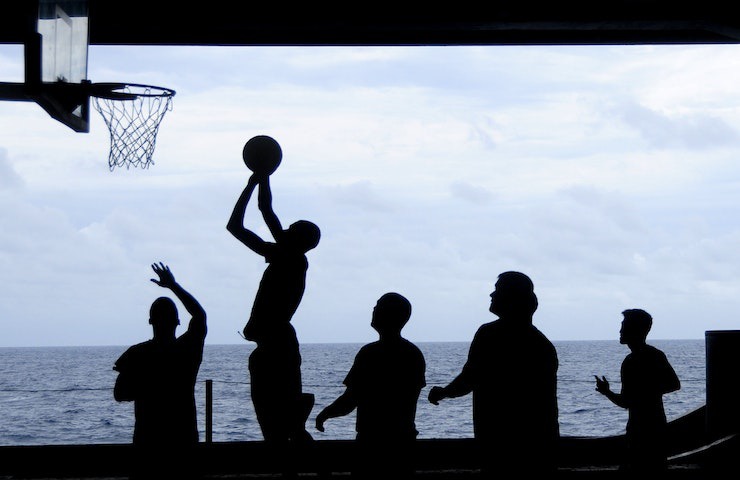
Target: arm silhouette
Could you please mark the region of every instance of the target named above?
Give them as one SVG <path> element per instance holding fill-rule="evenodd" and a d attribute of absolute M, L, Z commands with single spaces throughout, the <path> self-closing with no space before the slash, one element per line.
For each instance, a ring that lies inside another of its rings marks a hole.
<path fill-rule="evenodd" d="M 467 377 L 465 370 L 445 387 L 433 386 L 428 395 L 428 399 L 433 405 L 438 405 L 441 400 L 448 398 L 454 398 L 466 395 L 472 391 L 472 386 Z"/>
<path fill-rule="evenodd" d="M 603 375 L 600 379 L 598 376 L 594 375 L 596 382 L 596 391 L 600 393 L 609 399 L 613 403 L 618 406 L 622 408 L 628 408 L 628 403 L 623 395 L 620 393 L 613 392 L 610 388 L 610 385 L 607 379 Z"/>
<path fill-rule="evenodd" d="M 136 398 L 136 391 L 135 384 L 131 375 L 125 372 L 119 372 L 119 373 L 116 379 L 114 387 L 114 399 L 119 402 L 123 402 L 134 401 Z"/>
<path fill-rule="evenodd" d="M 316 429 L 324 433 L 324 422 L 330 418 L 334 418 L 348 415 L 350 413 L 357 407 L 357 402 L 350 389 L 348 389 L 331 404 L 323 409 L 316 417 Z"/>
<path fill-rule="evenodd" d="M 264 176 L 259 181 L 258 204 L 259 209 L 261 212 L 264 220 L 274 239 L 279 242 L 283 233 L 282 225 L 274 211 L 272 205 L 272 195 L 269 180 L 269 176 Z"/>
<path fill-rule="evenodd" d="M 471 342 L 468 353 L 467 360 L 460 373 L 445 387 L 440 387 L 436 386 L 431 388 L 428 397 L 429 402 L 437 406 L 439 401 L 448 398 L 457 398 L 468 394 L 473 391 L 476 378 L 480 376 L 478 364 L 481 365 L 481 352 L 485 351 L 486 349 L 481 340 L 482 333 L 482 327 L 479 327 Z"/>
<path fill-rule="evenodd" d="M 660 393 L 665 394 L 677 391 L 681 388 L 681 384 L 679 379 L 674 369 L 666 359 L 664 366 L 664 371 L 660 380 Z"/>
<path fill-rule="evenodd" d="M 231 215 L 227 224 L 227 229 L 232 235 L 249 248 L 260 255 L 264 256 L 266 243 L 265 241 L 252 231 L 244 227 L 244 221 L 247 205 L 256 186 L 257 186 L 259 179 L 254 173 L 249 178 L 247 185 L 237 200 Z"/>
<path fill-rule="evenodd" d="M 166 288 L 172 291 L 180 301 L 191 316 L 191 319 L 188 325 L 188 332 L 205 337 L 207 331 L 206 318 L 206 313 L 198 301 L 176 281 L 169 267 L 160 262 L 159 264 L 152 264 L 153 271 L 158 275 L 158 279 L 151 279 L 151 281 L 161 287 Z"/>

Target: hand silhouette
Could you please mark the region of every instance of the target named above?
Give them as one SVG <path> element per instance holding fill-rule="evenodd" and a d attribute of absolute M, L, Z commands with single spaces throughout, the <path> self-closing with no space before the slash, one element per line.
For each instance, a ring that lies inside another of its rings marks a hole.
<path fill-rule="evenodd" d="M 428 395 L 428 401 L 435 405 L 438 405 L 440 400 L 446 398 L 443 387 L 435 386 L 431 388 L 431 389 Z"/>
<path fill-rule="evenodd" d="M 316 416 L 315 427 L 318 431 L 323 432 L 325 431 L 324 426 L 325 419 L 323 415 L 320 414 Z"/>
<path fill-rule="evenodd" d="M 605 377 L 606 376 L 602 376 L 600 379 L 598 376 L 594 375 L 596 382 L 596 386 L 595 390 L 600 393 L 605 394 L 610 391 L 610 387 L 609 383 Z"/>
<path fill-rule="evenodd" d="M 160 262 L 158 266 L 156 263 L 152 264 L 152 268 L 157 275 L 158 275 L 159 279 L 149 279 L 154 283 L 162 287 L 171 289 L 176 283 L 174 276 L 170 271 L 169 267 Z"/>

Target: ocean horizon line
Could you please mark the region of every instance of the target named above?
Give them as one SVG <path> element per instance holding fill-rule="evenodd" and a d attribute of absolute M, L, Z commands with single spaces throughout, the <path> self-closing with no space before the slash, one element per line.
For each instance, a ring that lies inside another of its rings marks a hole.
<path fill-rule="evenodd" d="M 0 349 L 27 348 L 123 348 L 131 346 L 134 343 L 126 344 L 68 344 L 46 345 L 0 345 Z M 315 341 L 305 341 L 299 343 L 302 345 L 363 345 L 369 343 L 368 341 L 361 341 L 327 341 L 323 342 Z M 584 342 L 614 342 L 618 343 L 618 338 L 610 339 L 550 339 L 554 344 L 561 343 Z M 411 340 L 416 344 L 441 344 L 470 343 L 471 340 Z M 704 341 L 706 338 L 655 338 L 653 339 L 648 339 L 648 343 L 655 342 L 684 341 Z M 205 346 L 229 346 L 244 345 L 246 342 L 220 343 L 210 343 L 206 341 Z M 247 342 L 247 346 L 253 346 L 254 342 Z M 142 342 L 147 340 L 147 338 L 142 338 Z"/>

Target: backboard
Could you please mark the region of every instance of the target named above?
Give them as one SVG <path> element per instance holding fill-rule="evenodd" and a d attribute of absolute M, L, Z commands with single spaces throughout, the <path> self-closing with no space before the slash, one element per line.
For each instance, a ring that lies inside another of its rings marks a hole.
<path fill-rule="evenodd" d="M 35 32 L 31 33 L 25 45 L 26 81 L 26 88 L 32 98 L 54 118 L 78 132 L 89 132 L 89 113 L 90 97 L 88 92 L 79 87 L 89 82 L 87 78 L 89 38 L 88 0 L 38 0 L 38 11 Z"/>
<path fill-rule="evenodd" d="M 146 169 L 151 163 L 159 126 L 166 112 L 171 110 L 175 90 L 151 85 L 107 82 L 93 83 L 87 78 L 89 39 L 89 0 L 23 0 L 27 6 L 18 20 L 25 25 L 26 38 L 24 42 L 25 78 L 24 83 L 0 82 L 0 101 L 34 101 L 56 120 L 78 132 L 89 133 L 89 114 L 92 96 L 96 110 L 100 113 L 109 129 L 111 144 L 109 163 L 111 170 L 119 166 L 141 166 Z"/>

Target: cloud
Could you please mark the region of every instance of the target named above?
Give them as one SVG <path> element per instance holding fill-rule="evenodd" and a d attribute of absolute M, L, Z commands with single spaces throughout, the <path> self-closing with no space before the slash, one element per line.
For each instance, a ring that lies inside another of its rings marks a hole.
<path fill-rule="evenodd" d="M 475 204 L 484 204 L 489 202 L 493 197 L 492 192 L 486 188 L 474 185 L 461 181 L 457 181 L 450 184 L 450 191 L 453 197 Z"/>
<path fill-rule="evenodd" d="M 388 199 L 382 197 L 377 191 L 374 185 L 369 181 L 358 181 L 346 185 L 342 185 L 329 188 L 326 193 L 337 203 L 343 206 L 353 206 L 365 210 L 369 210 L 379 212 L 391 212 L 393 208 L 392 202 Z"/>
<path fill-rule="evenodd" d="M 22 178 L 15 170 L 8 157 L 7 150 L 0 148 L 0 190 L 15 189 L 21 187 L 24 183 Z"/>
<path fill-rule="evenodd" d="M 659 112 L 637 104 L 622 105 L 620 114 L 622 119 L 633 128 L 652 146 L 658 148 L 686 148 L 699 150 L 736 145 L 738 144 L 738 132 L 724 120 L 711 114 L 699 113 L 693 113 L 678 115 L 671 115 Z"/>

